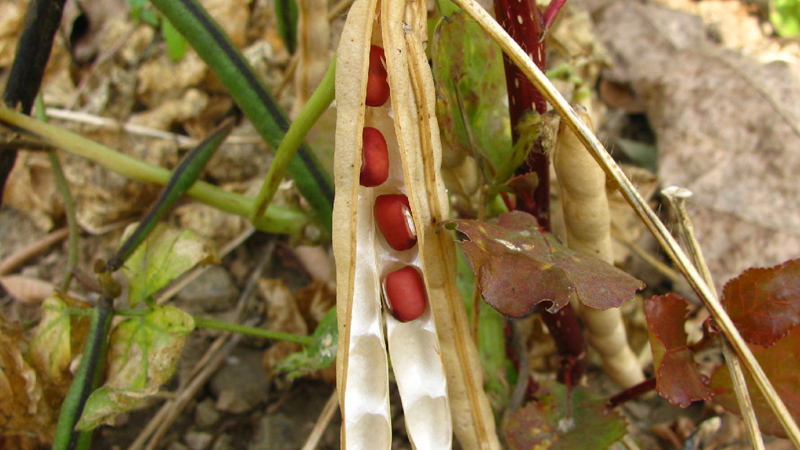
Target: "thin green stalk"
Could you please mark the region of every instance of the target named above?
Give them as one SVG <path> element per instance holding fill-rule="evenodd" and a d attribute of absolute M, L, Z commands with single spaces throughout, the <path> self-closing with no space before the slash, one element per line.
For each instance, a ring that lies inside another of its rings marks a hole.
<path fill-rule="evenodd" d="M 104 360 L 107 341 L 107 336 L 113 313 L 110 299 L 102 299 L 100 304 L 91 310 L 91 318 L 89 332 L 81 361 L 75 376 L 61 408 L 52 448 L 54 450 L 88 449 L 90 444 L 92 431 L 78 432 L 74 429 L 83 411 L 87 398 L 99 383 L 102 364 Z"/>
<path fill-rule="evenodd" d="M 292 342 L 307 346 L 313 343 L 313 336 L 304 336 L 283 332 L 222 321 L 194 316 L 195 326 L 205 328 L 244 334 L 250 336 Z M 127 309 L 125 310 L 116 310 L 115 315 L 126 317 L 144 316 L 147 310 L 143 309 Z M 70 314 L 78 316 L 86 315 L 86 310 L 76 309 L 70 309 Z"/>
<path fill-rule="evenodd" d="M 272 163 L 259 193 L 256 199 L 254 209 L 250 217 L 251 221 L 263 216 L 264 212 L 271 201 L 289 165 L 294 158 L 308 132 L 333 101 L 335 94 L 335 67 L 336 57 L 334 56 L 323 79 L 296 119 L 291 125 L 275 154 L 275 158 Z"/>
<path fill-rule="evenodd" d="M 78 241 L 80 230 L 77 221 L 75 204 L 59 158 L 55 150 L 50 150 L 48 155 L 52 168 L 56 186 L 62 199 L 68 230 L 68 253 L 67 262 L 64 275 L 59 287 L 62 292 L 68 292 L 73 276 L 73 269 L 77 267 L 78 257 Z M 35 111 L 38 120 L 47 123 L 48 119 L 45 113 L 45 107 L 41 93 L 37 97 L 35 103 Z"/>
<path fill-rule="evenodd" d="M 256 75 L 239 50 L 234 46 L 221 28 L 196 0 L 151 0 L 152 4 L 162 13 L 189 42 L 198 54 L 207 64 L 225 87 L 265 141 L 273 148 L 278 148 L 289 126 L 289 120 L 270 93 Z M 329 176 L 319 163 L 310 148 L 304 142 L 299 148 L 296 157 L 292 158 L 288 166 L 288 173 L 292 177 L 301 193 L 313 208 L 325 229 L 330 233 L 332 228 L 333 185 Z"/>
<path fill-rule="evenodd" d="M 253 327 L 216 320 L 198 317 L 194 317 L 195 325 L 199 327 L 244 334 L 252 336 L 284 341 L 292 342 L 307 346 L 313 344 L 313 337 L 309 336 L 302 336 L 289 333 Z"/>
<path fill-rule="evenodd" d="M 71 153 L 93 161 L 128 178 L 143 182 L 164 185 L 168 183 L 171 174 L 169 170 L 148 164 L 58 127 L 43 123 L 18 113 L 0 105 L 0 123 L 32 135 L 38 139 Z M 248 217 L 253 208 L 253 200 L 244 196 L 230 192 L 201 181 L 187 191 L 187 194 L 208 205 L 224 211 L 244 217 Z M 309 216 L 297 210 L 270 204 L 264 216 L 253 222 L 254 227 L 264 232 L 280 234 L 299 234 L 310 222 Z"/>

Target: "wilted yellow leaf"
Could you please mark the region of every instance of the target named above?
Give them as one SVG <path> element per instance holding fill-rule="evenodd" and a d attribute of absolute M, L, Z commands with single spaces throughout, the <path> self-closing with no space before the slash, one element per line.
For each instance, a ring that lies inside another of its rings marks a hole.
<path fill-rule="evenodd" d="M 119 323 L 112 331 L 107 355 L 108 365 L 108 376 L 106 384 L 91 395 L 87 401 L 84 411 L 77 428 L 83 430 L 91 429 L 102 423 L 108 423 L 119 413 L 132 409 L 142 398 L 154 394 L 160 385 L 167 381 L 173 374 L 187 335 L 195 328 L 192 316 L 177 308 L 170 306 L 157 306 L 150 309 L 142 316 L 129 318 Z"/>
<path fill-rule="evenodd" d="M 69 369 L 72 356 L 70 341 L 71 325 L 67 306 L 58 296 L 54 295 L 46 299 L 42 306 L 42 317 L 40 322 L 34 330 L 30 342 L 27 356 L 28 362 L 32 365 L 39 375 L 56 388 L 63 388 L 65 395 L 72 378 Z"/>
<path fill-rule="evenodd" d="M 159 224 L 153 230 L 149 236 L 130 257 L 122 268 L 122 272 L 128 277 L 130 288 L 129 294 L 131 307 L 142 301 L 197 264 L 203 261 L 217 261 L 218 257 L 214 244 L 193 230 L 182 230 L 171 228 L 164 224 Z M 123 241 L 135 228 L 138 223 L 127 228 Z"/>

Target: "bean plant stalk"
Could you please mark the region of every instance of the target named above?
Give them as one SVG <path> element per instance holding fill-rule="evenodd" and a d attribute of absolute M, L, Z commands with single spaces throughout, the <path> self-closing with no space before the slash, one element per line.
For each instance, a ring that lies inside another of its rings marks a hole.
<path fill-rule="evenodd" d="M 589 128 L 580 120 L 577 114 L 541 71 L 529 58 L 517 43 L 513 41 L 482 7 L 473 0 L 455 0 L 454 2 L 479 24 L 503 50 L 522 70 L 526 77 L 535 84 L 603 169 L 608 177 L 617 183 L 624 198 L 644 223 L 705 305 L 725 336 L 741 359 L 742 365 L 753 378 L 756 384 L 792 442 L 796 447 L 800 448 L 800 431 L 791 414 L 773 386 L 771 382 L 711 289 L 666 227 L 657 216 Z"/>
<path fill-rule="evenodd" d="M 525 0 L 496 0 L 495 5 L 495 16 L 502 27 L 526 52 L 540 70 L 544 71 L 546 64 L 546 37 L 547 28 L 566 0 L 554 0 L 543 14 L 533 1 Z M 579 382 L 586 369 L 586 346 L 577 316 L 569 304 L 556 313 L 549 313 L 541 302 L 537 308 L 555 341 L 561 360 L 558 378 L 569 385 Z M 524 195 L 518 195 L 515 208 L 533 215 L 544 230 L 550 231 L 549 197 L 550 193 L 549 158 L 545 152 L 540 138 L 534 142 L 527 159 L 516 171 L 516 175 L 536 174 L 538 181 L 534 192 Z M 545 113 L 547 108 L 546 99 L 524 75 L 509 57 L 503 54 L 509 103 L 510 120 L 512 125 L 512 141 L 515 145 L 521 138 L 519 128 L 515 125 L 520 123 L 524 116 L 532 111 L 540 115 Z"/>

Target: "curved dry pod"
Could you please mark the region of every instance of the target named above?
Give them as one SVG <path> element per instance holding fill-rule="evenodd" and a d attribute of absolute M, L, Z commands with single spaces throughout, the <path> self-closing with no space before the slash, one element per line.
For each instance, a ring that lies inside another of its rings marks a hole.
<path fill-rule="evenodd" d="M 577 138 L 574 132 L 567 126 L 565 121 L 561 121 L 553 161 L 561 191 L 566 233 L 566 243 L 569 248 L 598 258 L 613 265 L 614 261 L 612 249 L 608 200 L 606 194 L 606 174 Z M 645 379 L 636 357 L 628 342 L 623 318 L 619 308 L 600 310 L 581 305 L 578 311 L 586 326 L 588 340 L 601 356 L 604 371 L 619 385 L 625 388 L 632 387 Z M 589 128 L 593 128 L 588 114 L 582 108 L 577 110 L 580 118 Z"/>

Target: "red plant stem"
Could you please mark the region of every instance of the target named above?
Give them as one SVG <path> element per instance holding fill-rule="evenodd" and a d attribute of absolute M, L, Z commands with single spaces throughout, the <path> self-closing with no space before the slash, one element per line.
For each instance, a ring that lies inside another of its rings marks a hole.
<path fill-rule="evenodd" d="M 586 346 L 579 320 L 573 308 L 568 304 L 555 313 L 548 312 L 545 308 L 548 303 L 544 302 L 537 305 L 540 315 L 555 343 L 560 362 L 557 376 L 558 380 L 569 387 L 577 385 L 586 372 L 587 365 L 586 356 Z"/>
<path fill-rule="evenodd" d="M 637 398 L 657 388 L 657 383 L 656 377 L 651 377 L 629 388 L 622 391 L 610 398 L 606 406 L 610 409 Z"/>
<path fill-rule="evenodd" d="M 537 66 L 544 69 L 546 62 L 545 42 L 538 39 L 543 36 L 544 26 L 542 14 L 530 0 L 496 0 L 495 5 L 495 14 L 498 21 L 514 40 L 526 51 Z M 540 114 L 545 113 L 547 108 L 546 100 L 505 53 L 503 57 L 509 101 L 510 120 L 512 125 L 512 139 L 515 144 L 521 138 L 516 125 L 527 111 L 534 110 Z M 539 182 L 533 196 L 518 197 L 516 209 L 533 214 L 543 229 L 550 230 L 549 201 L 549 165 L 548 158 L 538 144 L 529 154 L 527 161 L 516 171 L 518 175 L 533 172 L 537 174 Z"/>
<path fill-rule="evenodd" d="M 507 33 L 526 51 L 537 66 L 544 71 L 546 63 L 546 48 L 545 33 L 566 0 L 554 0 L 543 14 L 531 0 L 495 0 L 495 17 Z M 586 346 L 579 321 L 572 307 L 568 304 L 555 314 L 549 313 L 543 304 L 539 304 L 538 310 L 555 341 L 561 360 L 558 378 L 568 386 L 578 383 L 586 372 Z M 516 209 L 532 214 L 544 230 L 550 231 L 549 196 L 549 159 L 543 150 L 541 143 L 537 141 L 525 162 L 516 171 L 517 175 L 535 172 L 538 178 L 538 184 L 532 195 L 517 196 Z M 532 109 L 541 115 L 547 111 L 546 100 L 510 59 L 504 54 L 504 62 L 509 100 L 510 119 L 512 126 L 512 140 L 515 144 L 521 138 L 516 125 L 528 110 Z"/>

